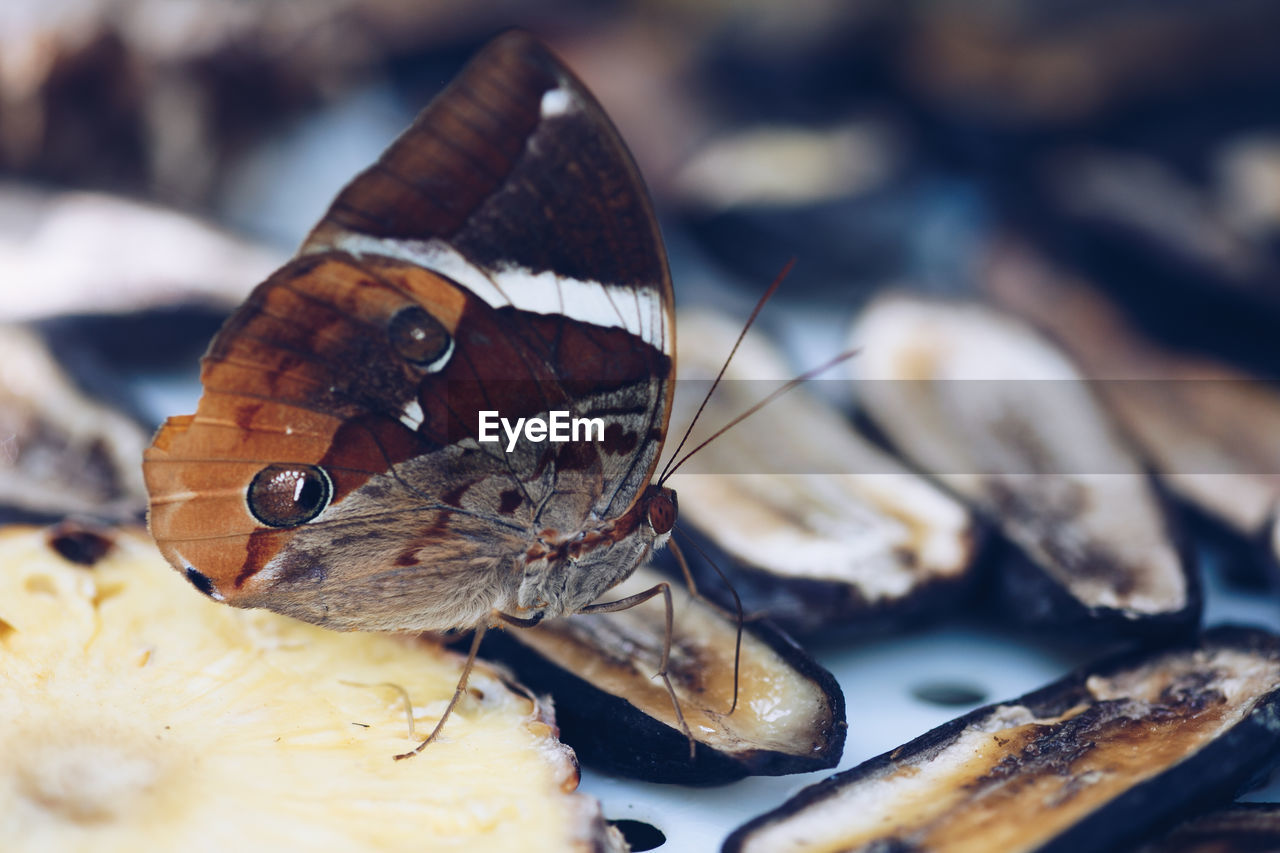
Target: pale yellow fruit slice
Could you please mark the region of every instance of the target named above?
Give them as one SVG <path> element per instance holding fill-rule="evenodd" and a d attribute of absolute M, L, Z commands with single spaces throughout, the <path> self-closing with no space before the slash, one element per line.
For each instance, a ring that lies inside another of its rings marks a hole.
<path fill-rule="evenodd" d="M 461 658 L 425 642 L 382 635 L 333 633 L 269 613 L 237 610 L 205 599 L 168 567 L 144 534 L 114 532 L 112 549 L 90 567 L 69 562 L 49 547 L 45 531 L 11 528 L 0 532 L 0 848 L 6 851 L 447 850 L 608 850 L 620 845 L 615 832 L 604 825 L 596 800 L 578 793 L 574 755 L 556 739 L 548 710 L 511 686 L 483 663 L 471 674 L 471 690 L 448 721 L 441 738 L 412 760 L 394 761 L 391 756 L 415 745 L 399 686 L 411 697 L 418 739 L 436 723 L 460 675 Z"/>

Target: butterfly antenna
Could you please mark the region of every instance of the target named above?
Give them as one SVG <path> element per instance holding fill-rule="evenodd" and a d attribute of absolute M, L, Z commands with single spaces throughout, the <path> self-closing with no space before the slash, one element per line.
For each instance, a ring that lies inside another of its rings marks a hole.
<path fill-rule="evenodd" d="M 794 378 L 736 417 L 686 454 L 673 465 L 669 464 L 659 481 L 660 485 L 678 470 L 688 459 L 732 428 L 788 392 L 858 354 L 859 347 L 844 352 L 825 363 Z"/>
<path fill-rule="evenodd" d="M 663 483 L 669 475 L 668 468 L 678 455 L 690 436 L 699 418 L 708 404 L 711 397 L 724 375 L 738 348 L 763 308 L 789 274 L 795 263 L 795 259 L 791 258 L 785 265 L 758 301 L 743 327 L 729 354 L 712 384 L 708 390 L 691 421 L 658 480 L 659 484 Z"/>
<path fill-rule="evenodd" d="M 731 594 L 735 603 L 736 630 L 734 662 L 733 697 L 726 715 L 732 715 L 736 709 L 739 696 L 741 647 L 745 618 L 742 603 L 735 588 L 721 569 L 705 550 L 680 527 L 674 527 L 715 571 Z M 706 602 L 717 610 L 723 612 L 719 605 L 701 595 L 698 590 L 688 563 L 680 547 L 673 537 L 667 544 L 680 567 L 691 595 L 695 598 Z"/>

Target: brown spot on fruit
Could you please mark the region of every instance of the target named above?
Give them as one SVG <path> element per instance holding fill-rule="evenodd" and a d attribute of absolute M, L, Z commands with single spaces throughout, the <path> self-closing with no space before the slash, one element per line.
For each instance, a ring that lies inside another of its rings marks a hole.
<path fill-rule="evenodd" d="M 48 530 L 47 541 L 50 547 L 66 560 L 81 566 L 91 567 L 108 554 L 114 546 L 114 542 L 107 531 L 95 527 L 72 521 L 65 521 Z"/>

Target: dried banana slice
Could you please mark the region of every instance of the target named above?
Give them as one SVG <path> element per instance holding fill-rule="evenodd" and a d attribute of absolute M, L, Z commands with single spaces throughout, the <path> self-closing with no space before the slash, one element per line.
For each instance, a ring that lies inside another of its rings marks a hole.
<path fill-rule="evenodd" d="M 851 339 L 864 350 L 853 363 L 860 406 L 894 446 L 921 469 L 952 490 L 993 523 L 1025 558 L 1009 561 L 1001 581 L 1012 614 L 1028 623 L 1088 624 L 1091 630 L 1136 635 L 1184 632 L 1199 620 L 1200 599 L 1196 575 L 1176 540 L 1173 520 L 1136 453 L 1070 360 L 1029 325 L 981 305 L 890 294 L 875 301 L 856 323 Z"/>
<path fill-rule="evenodd" d="M 660 597 L 618 613 L 578 615 L 544 622 L 531 629 L 489 633 L 483 651 L 508 663 L 530 687 L 552 694 L 559 703 L 565 741 L 573 745 L 588 766 L 648 781 L 688 784 L 720 784 L 751 775 L 780 775 L 829 769 L 839 762 L 847 731 L 843 693 L 833 676 L 786 636 L 762 622 L 749 625 L 743 635 L 737 707 L 732 714 L 736 620 L 691 597 L 677 580 L 672 585 L 674 616 L 669 675 L 697 747 L 693 756 L 662 682 L 656 678 L 665 632 L 665 613 Z M 649 589 L 664 578 L 652 569 L 643 567 L 605 597 L 611 601 Z"/>
<path fill-rule="evenodd" d="M 1251 542 L 1259 540 L 1280 498 L 1280 394 L 1275 384 L 1213 357 L 1170 348 L 1146 337 L 1100 290 L 1051 267 L 1027 249 L 1011 244 L 991 252 L 984 284 L 988 292 L 1003 305 L 1048 332 L 1069 351 L 1145 454 L 1167 489 Z"/>
<path fill-rule="evenodd" d="M 972 580 L 977 546 L 977 523 L 965 505 L 859 435 L 841 412 L 804 388 L 796 388 L 698 450 L 669 482 L 679 493 L 682 517 L 736 568 L 733 581 L 748 612 L 763 613 L 787 630 L 805 634 L 836 626 L 865 631 L 900 627 L 952 606 Z M 731 421 L 796 375 L 778 352 L 754 332 L 743 341 L 685 448 Z M 680 315 L 680 377 L 672 423 L 684 428 L 730 350 L 740 330 L 739 323 L 705 310 Z M 709 570 L 699 576 L 700 590 L 729 606 L 721 581 Z"/>
<path fill-rule="evenodd" d="M 1206 632 L 1198 641 L 1163 650 L 1145 650 L 1102 661 L 1024 696 L 974 711 L 799 793 L 784 805 L 736 830 L 725 842 L 724 853 L 803 853 L 912 851 L 916 853 L 1052 853 L 1125 849 L 1191 810 L 1221 801 L 1256 774 L 1275 764 L 1280 745 L 1280 638 L 1262 631 L 1227 627 Z"/>
<path fill-rule="evenodd" d="M 140 517 L 146 506 L 146 492 L 138 462 L 149 438 L 146 430 L 123 414 L 85 395 L 57 362 L 37 332 L 20 325 L 0 324 L 0 519 L 46 522 L 72 513 L 121 522 Z"/>

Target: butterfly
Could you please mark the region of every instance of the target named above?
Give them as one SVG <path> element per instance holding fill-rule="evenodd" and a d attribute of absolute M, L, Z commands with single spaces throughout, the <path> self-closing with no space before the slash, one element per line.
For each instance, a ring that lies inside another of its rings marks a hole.
<path fill-rule="evenodd" d="M 675 359 L 673 292 L 661 237 L 641 175 L 615 128 L 583 85 L 533 36 L 512 31 L 489 43 L 374 164 L 343 189 L 292 260 L 259 285 L 214 338 L 202 363 L 203 393 L 195 414 L 168 418 L 144 456 L 150 529 L 164 556 L 203 594 L 238 607 L 262 607 L 336 630 L 478 631 L 502 621 L 525 627 L 561 615 L 616 607 L 592 602 L 627 577 L 669 537 L 677 515 L 676 493 L 654 480 L 672 405 Z M 481 415 L 547 420 L 557 411 L 602 422 L 575 441 L 482 441 Z"/>

